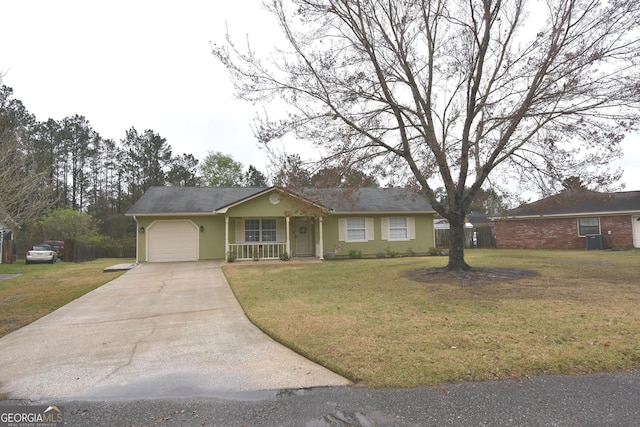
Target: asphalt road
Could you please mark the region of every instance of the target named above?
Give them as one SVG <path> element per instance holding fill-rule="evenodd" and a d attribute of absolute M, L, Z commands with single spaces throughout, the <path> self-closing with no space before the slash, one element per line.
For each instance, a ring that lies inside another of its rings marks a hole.
<path fill-rule="evenodd" d="M 595 426 L 640 426 L 640 370 L 611 373 L 570 376 L 544 376 L 525 379 L 456 384 L 410 389 L 370 389 L 362 387 L 333 387 L 275 391 L 271 392 L 221 393 L 216 397 L 182 399 L 109 401 L 51 401 L 38 404 L 56 404 L 64 409 L 65 426 L 299 426 L 315 427 L 338 426 Z M 36 404 L 28 401 L 3 401 L 0 405 L 21 404 Z"/>

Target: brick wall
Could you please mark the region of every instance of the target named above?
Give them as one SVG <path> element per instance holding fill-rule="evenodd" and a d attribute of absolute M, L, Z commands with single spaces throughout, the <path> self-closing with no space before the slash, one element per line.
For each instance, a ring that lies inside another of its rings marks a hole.
<path fill-rule="evenodd" d="M 498 248 L 511 249 L 586 249 L 586 238 L 578 236 L 578 226 L 576 218 L 545 218 L 543 219 L 501 220 L 495 222 L 496 243 Z M 603 243 L 605 248 L 633 248 L 631 216 L 627 215 L 619 215 L 617 216 L 606 216 L 600 217 L 601 232 L 603 236 Z"/>
<path fill-rule="evenodd" d="M 619 215 L 617 216 L 613 216 L 601 217 L 601 233 L 603 234 L 604 244 L 606 248 L 622 248 L 629 249 L 633 248 L 633 240 L 632 219 L 630 215 Z M 611 230 L 611 234 L 607 233 Z"/>

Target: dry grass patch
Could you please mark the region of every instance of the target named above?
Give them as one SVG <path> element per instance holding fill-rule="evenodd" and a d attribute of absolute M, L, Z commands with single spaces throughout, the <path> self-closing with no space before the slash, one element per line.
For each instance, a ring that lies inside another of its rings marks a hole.
<path fill-rule="evenodd" d="M 227 266 L 225 271 L 235 293 L 252 321 L 272 336 L 300 353 L 347 377 L 370 386 L 413 386 L 446 382 L 514 377 L 547 373 L 574 373 L 633 368 L 640 366 L 640 287 L 638 283 L 640 252 L 578 251 L 520 251 L 474 250 L 467 253 L 467 261 L 478 269 L 466 277 L 441 275 L 433 270 L 446 264 L 445 258 L 412 258 L 344 261 L 305 265 Z"/>
<path fill-rule="evenodd" d="M 101 259 L 80 264 L 59 262 L 53 265 L 45 264 L 26 265 L 22 263 L 10 264 L 0 264 L 0 274 L 17 274 L 18 276 L 5 280 L 0 281 L 0 337 L 20 328 L 53 311 L 73 300 L 120 276 L 124 272 L 115 272 L 103 273 L 104 268 L 119 263 L 133 262 L 132 260 L 114 259 Z"/>

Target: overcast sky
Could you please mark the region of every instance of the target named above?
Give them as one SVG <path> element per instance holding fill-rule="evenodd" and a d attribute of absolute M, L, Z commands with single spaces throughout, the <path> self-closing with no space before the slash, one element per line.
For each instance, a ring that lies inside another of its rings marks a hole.
<path fill-rule="evenodd" d="M 119 141 L 132 126 L 139 131 L 151 129 L 166 139 L 173 149 L 174 154 L 189 153 L 202 160 L 208 151 L 219 151 L 231 155 L 246 166 L 253 164 L 262 166 L 267 160 L 266 155 L 258 149 L 249 126 L 254 114 L 254 107 L 247 103 L 233 99 L 233 91 L 227 71 L 211 54 L 211 43 L 224 41 L 226 21 L 231 33 L 241 40 L 248 33 L 255 33 L 257 38 L 272 25 L 264 22 L 271 17 L 261 9 L 259 0 L 244 0 L 236 2 L 210 1 L 115 1 L 103 2 L 59 0 L 0 0 L 0 12 L 3 16 L 0 28 L 0 71 L 5 74 L 3 82 L 14 89 L 14 94 L 40 122 L 52 118 L 58 120 L 77 114 L 85 116 L 95 130 L 104 137 Z"/>
<path fill-rule="evenodd" d="M 254 46 L 268 50 L 273 44 L 268 40 L 279 33 L 271 16 L 260 8 L 260 0 L 221 1 L 203 0 L 161 1 L 121 1 L 97 2 L 82 0 L 0 0 L 0 72 L 4 74 L 3 83 L 14 89 L 14 94 L 38 120 L 60 119 L 77 114 L 86 117 L 94 129 L 104 137 L 119 141 L 132 126 L 141 132 L 149 128 L 168 140 L 175 155 L 189 153 L 202 160 L 208 151 L 222 151 L 248 167 L 251 163 L 266 173 L 267 155 L 258 147 L 249 126 L 256 111 L 252 105 L 233 99 L 233 89 L 227 72 L 211 54 L 210 44 L 223 42 L 227 24 L 234 39 L 243 42 L 247 33 Z M 618 164 L 625 170 L 624 181 L 628 190 L 640 190 L 640 138 L 636 135 L 624 142 L 625 158 Z"/>

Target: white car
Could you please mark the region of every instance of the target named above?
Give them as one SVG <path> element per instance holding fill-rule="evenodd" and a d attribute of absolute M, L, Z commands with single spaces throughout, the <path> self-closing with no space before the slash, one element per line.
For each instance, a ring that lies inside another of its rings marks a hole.
<path fill-rule="evenodd" d="M 26 252 L 26 264 L 45 262 L 52 264 L 57 261 L 57 252 L 47 245 L 39 245 L 31 247 L 33 248 Z"/>

